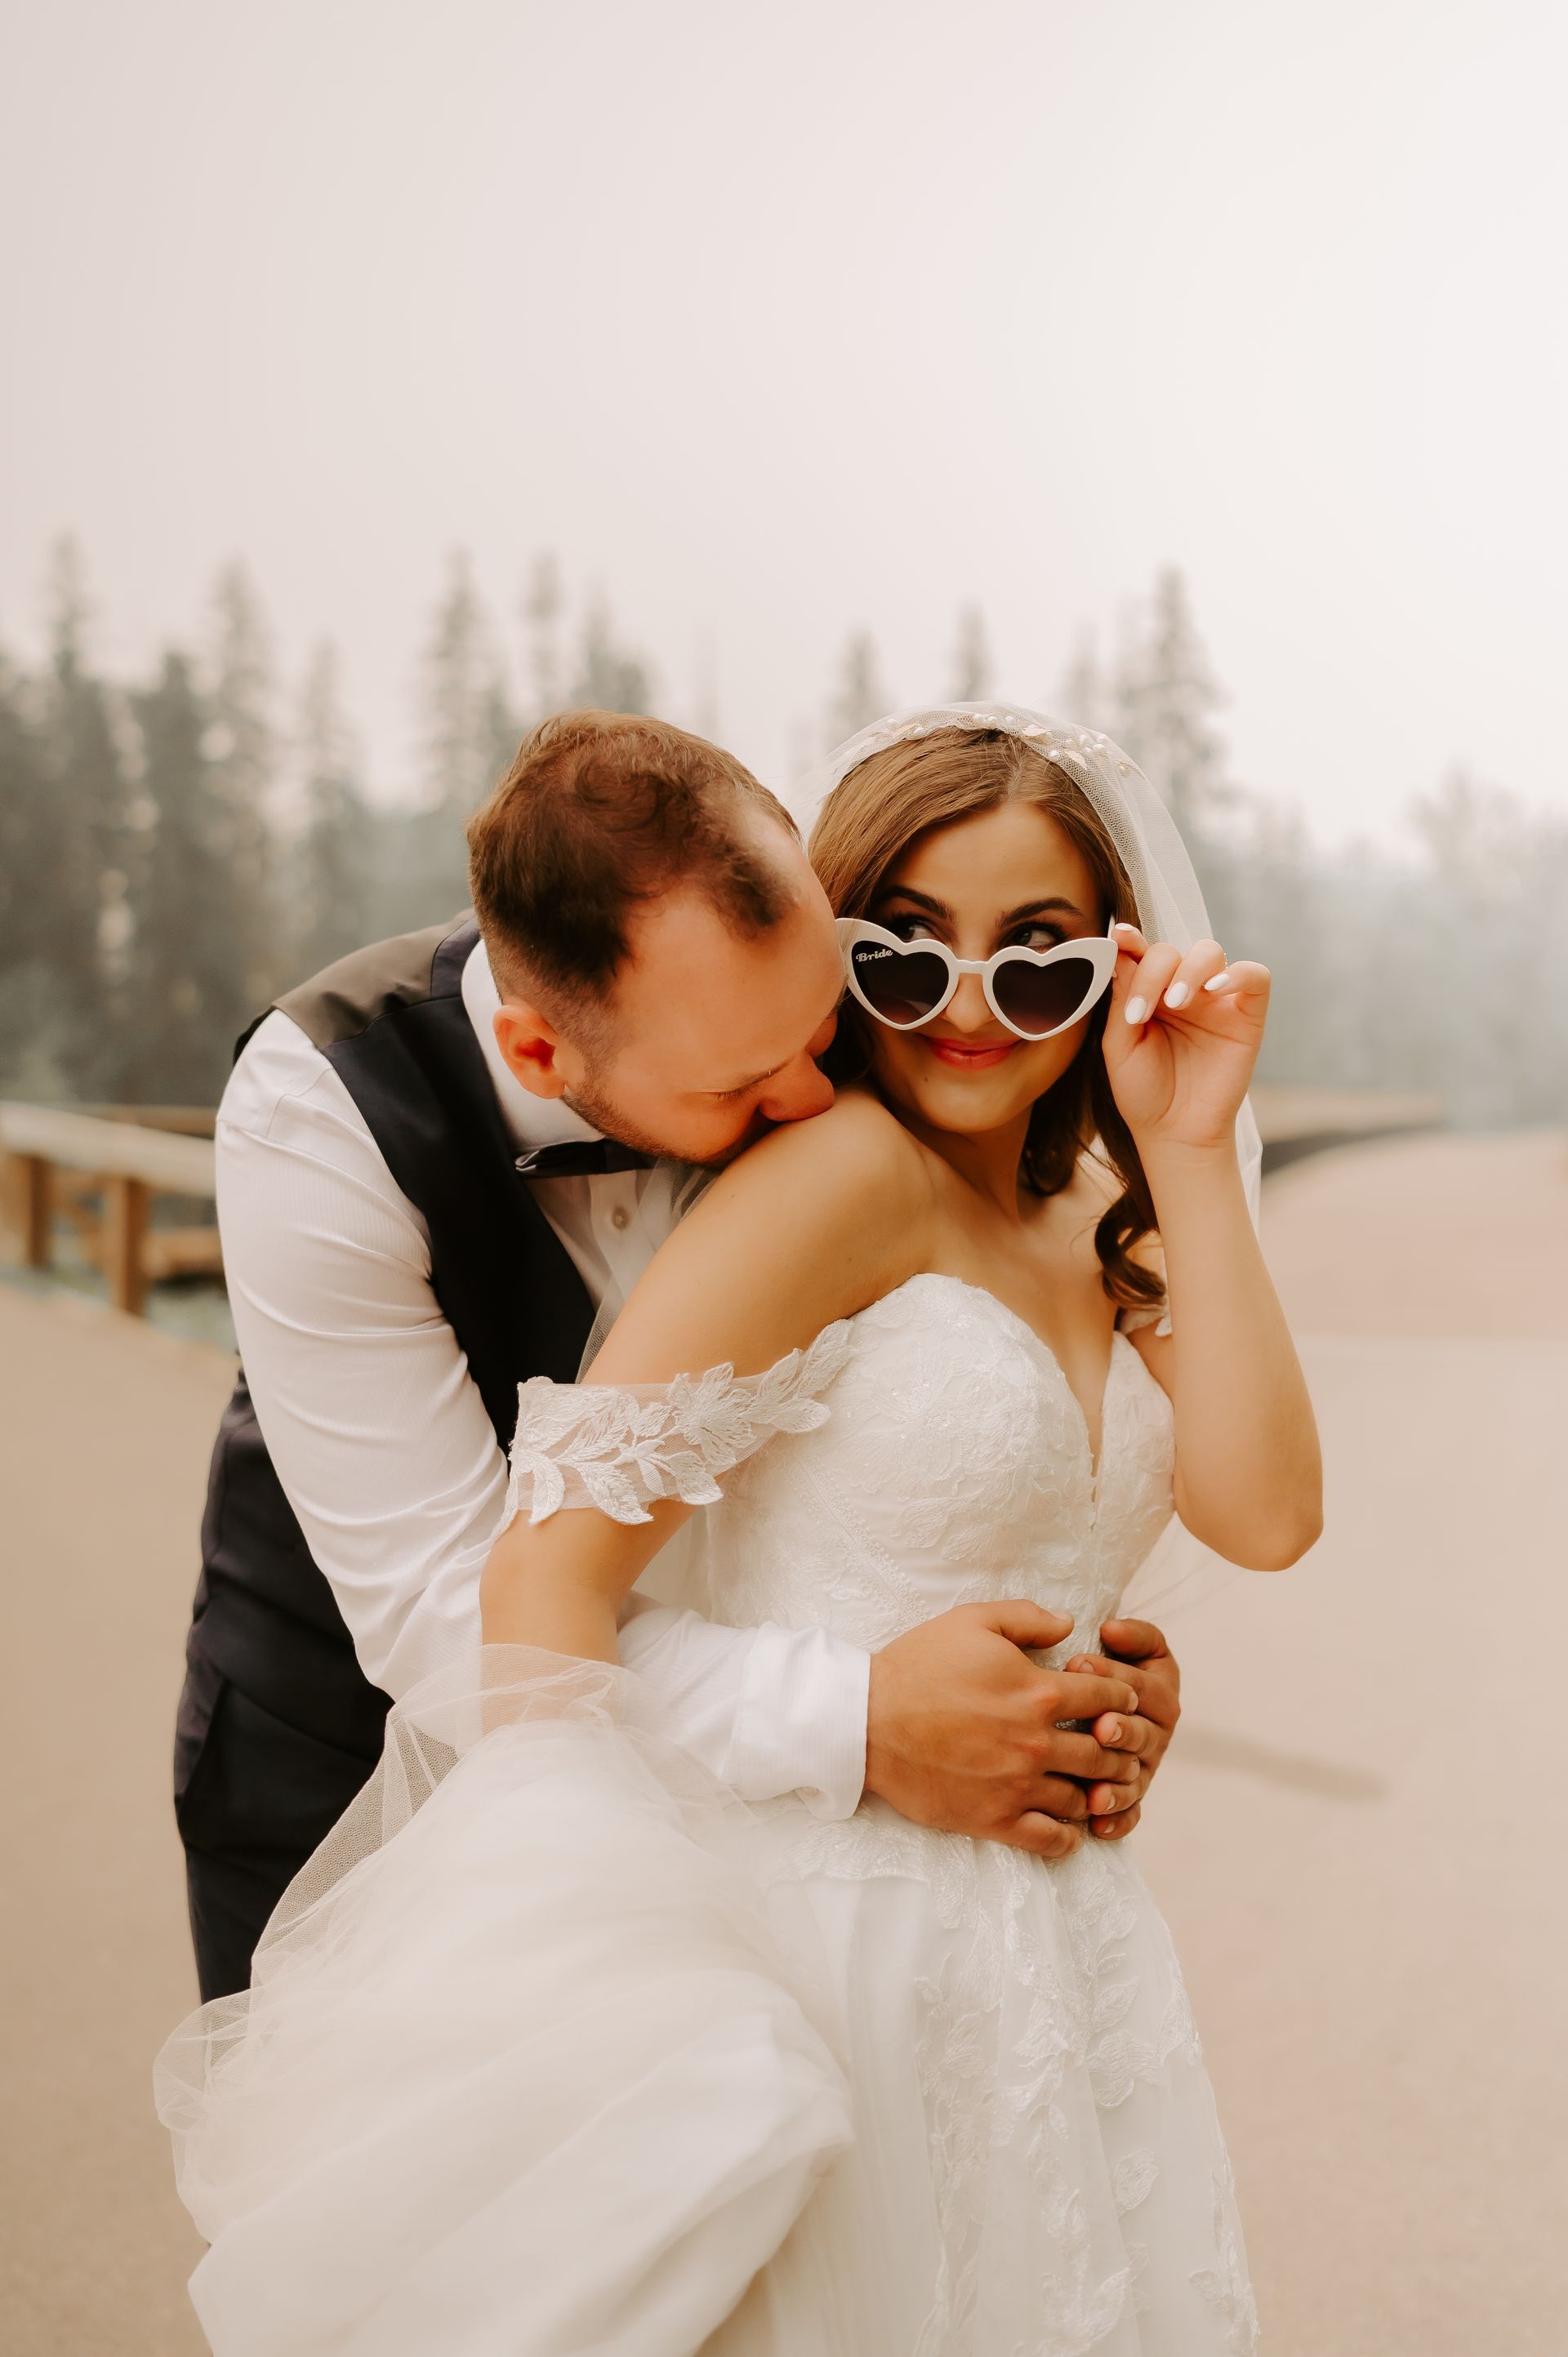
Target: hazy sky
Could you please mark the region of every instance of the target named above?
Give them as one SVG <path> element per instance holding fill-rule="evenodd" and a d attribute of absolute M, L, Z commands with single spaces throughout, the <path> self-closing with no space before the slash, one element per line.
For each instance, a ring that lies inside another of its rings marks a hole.
<path fill-rule="evenodd" d="M 46 545 L 64 527 L 85 545 L 110 661 L 144 662 L 162 636 L 197 629 L 217 565 L 238 553 L 252 565 L 291 668 L 330 632 L 383 791 L 409 776 L 415 656 L 450 546 L 464 544 L 504 619 L 536 551 L 554 548 L 575 594 L 603 586 L 625 637 L 653 658 L 666 711 L 691 717 L 711 665 L 721 734 L 774 780 L 822 710 L 845 631 L 875 630 L 893 701 L 945 693 L 957 603 L 983 604 L 1005 692 L 1035 699 L 1055 684 L 1080 623 L 1106 630 L 1164 561 L 1185 565 L 1219 675 L 1237 771 L 1341 832 L 1391 826 L 1405 800 L 1457 759 L 1568 810 L 1563 699 L 1568 522 L 1564 11 L 1525 0 L 7 0 L 1 83 L 0 636 L 33 646 Z"/>

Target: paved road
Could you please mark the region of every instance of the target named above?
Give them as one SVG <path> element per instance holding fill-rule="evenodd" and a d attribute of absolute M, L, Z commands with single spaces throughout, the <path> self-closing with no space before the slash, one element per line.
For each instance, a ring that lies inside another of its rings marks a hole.
<path fill-rule="evenodd" d="M 7 2111 L 0 2158 L 0 2346 L 12 2357 L 183 2357 L 205 2350 L 183 2289 L 201 2246 L 172 2192 L 166 2139 L 150 2111 L 149 2064 L 163 2035 L 196 2000 L 184 1921 L 182 1869 L 167 1800 L 171 1733 L 191 1590 L 205 1460 L 232 1368 L 223 1356 L 72 1299 L 37 1299 L 0 1285 L 0 1494 L 5 1498 L 0 1718 L 12 1772 L 0 1813 L 0 1877 L 10 1930 L 0 1943 L 0 2025 Z"/>
<path fill-rule="evenodd" d="M 1170 1631 L 1185 1663 L 1186 1725 L 1138 1838 L 1185 1961 L 1235 2158 L 1270 2357 L 1560 2357 L 1567 2350 L 1568 2050 L 1561 2001 L 1568 1944 L 1568 1800 L 1555 1728 L 1568 1652 L 1568 1150 L 1554 1137 L 1493 1141 L 1432 1139 L 1347 1151 L 1280 1175 L 1266 1195 L 1270 1254 L 1309 1370 L 1326 1445 L 1328 1525 L 1317 1550 L 1291 1574 L 1240 1578 Z"/>
<path fill-rule="evenodd" d="M 1555 1995 L 1568 1945 L 1567 1812 L 1552 1726 L 1567 1647 L 1568 1155 L 1557 1140 L 1428 1140 L 1348 1151 L 1270 1182 L 1269 1243 L 1309 1365 L 1328 1446 L 1330 1529 L 1294 1574 L 1240 1581 L 1173 1628 L 1187 1664 L 1188 1721 L 1138 1838 L 1181 1944 L 1233 2145 L 1272 2357 L 1561 2357 L 1568 2290 L 1562 2244 L 1568 2057 Z M 75 1303 L 37 1300 L 0 1285 L 0 1448 L 6 1628 L 0 1695 L 14 1776 L 0 1822 L 10 1933 L 0 1944 L 0 2025 L 9 2104 L 0 2170 L 0 2345 L 14 2357 L 196 2357 L 182 2286 L 199 2248 L 168 2189 L 166 2153 L 146 2098 L 149 2056 L 193 1997 L 166 1777 L 205 1455 L 230 1372 L 223 1357 Z"/>

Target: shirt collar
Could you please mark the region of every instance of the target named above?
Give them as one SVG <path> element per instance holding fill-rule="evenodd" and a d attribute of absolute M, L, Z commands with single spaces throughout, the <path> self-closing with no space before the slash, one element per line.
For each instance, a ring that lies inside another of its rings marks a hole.
<path fill-rule="evenodd" d="M 462 998 L 488 1069 L 507 1129 L 520 1149 L 598 1138 L 602 1135 L 559 1099 L 542 1098 L 524 1087 L 508 1068 L 494 1037 L 493 1017 L 501 1004 L 482 939 L 476 943 L 464 965 L 461 983 Z"/>

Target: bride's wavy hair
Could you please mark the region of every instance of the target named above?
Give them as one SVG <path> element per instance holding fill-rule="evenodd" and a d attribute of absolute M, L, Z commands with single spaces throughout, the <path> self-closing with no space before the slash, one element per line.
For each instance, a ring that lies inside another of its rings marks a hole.
<path fill-rule="evenodd" d="M 809 855 L 836 917 L 864 916 L 889 869 L 915 836 L 1011 802 L 1027 802 L 1058 823 L 1087 862 L 1108 922 L 1138 920 L 1135 896 L 1123 864 L 1097 811 L 1065 771 L 1021 739 L 1002 730 L 953 727 L 895 744 L 863 759 L 829 794 L 811 835 Z M 1100 1048 L 1109 1006 L 1108 995 L 1093 1009 L 1079 1049 L 1068 1069 L 1033 1107 L 1022 1166 L 1023 1183 L 1043 1198 L 1068 1186 L 1083 1154 L 1094 1154 L 1120 1179 L 1122 1190 L 1097 1222 L 1094 1239 L 1107 1296 L 1125 1307 L 1164 1306 L 1161 1278 L 1133 1255 L 1155 1225 L 1151 1192 L 1135 1146 L 1114 1102 Z M 834 1044 L 823 1064 L 834 1082 L 852 1084 L 868 1078 L 870 1068 L 864 1017 L 846 996 Z"/>

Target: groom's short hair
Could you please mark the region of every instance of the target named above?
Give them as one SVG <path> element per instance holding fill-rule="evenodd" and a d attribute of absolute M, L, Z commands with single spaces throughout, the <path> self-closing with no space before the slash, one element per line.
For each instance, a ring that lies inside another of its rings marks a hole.
<path fill-rule="evenodd" d="M 757 819 L 770 820 L 799 839 L 789 812 L 734 757 L 699 737 L 653 718 L 590 709 L 566 712 L 542 721 L 524 740 L 507 774 L 467 824 L 473 904 L 499 985 L 525 988 L 569 1018 L 605 1006 L 628 950 L 628 925 L 635 910 L 682 883 L 696 885 L 736 931 L 752 938 L 781 920 L 795 899 L 786 869 L 757 841 Z"/>

